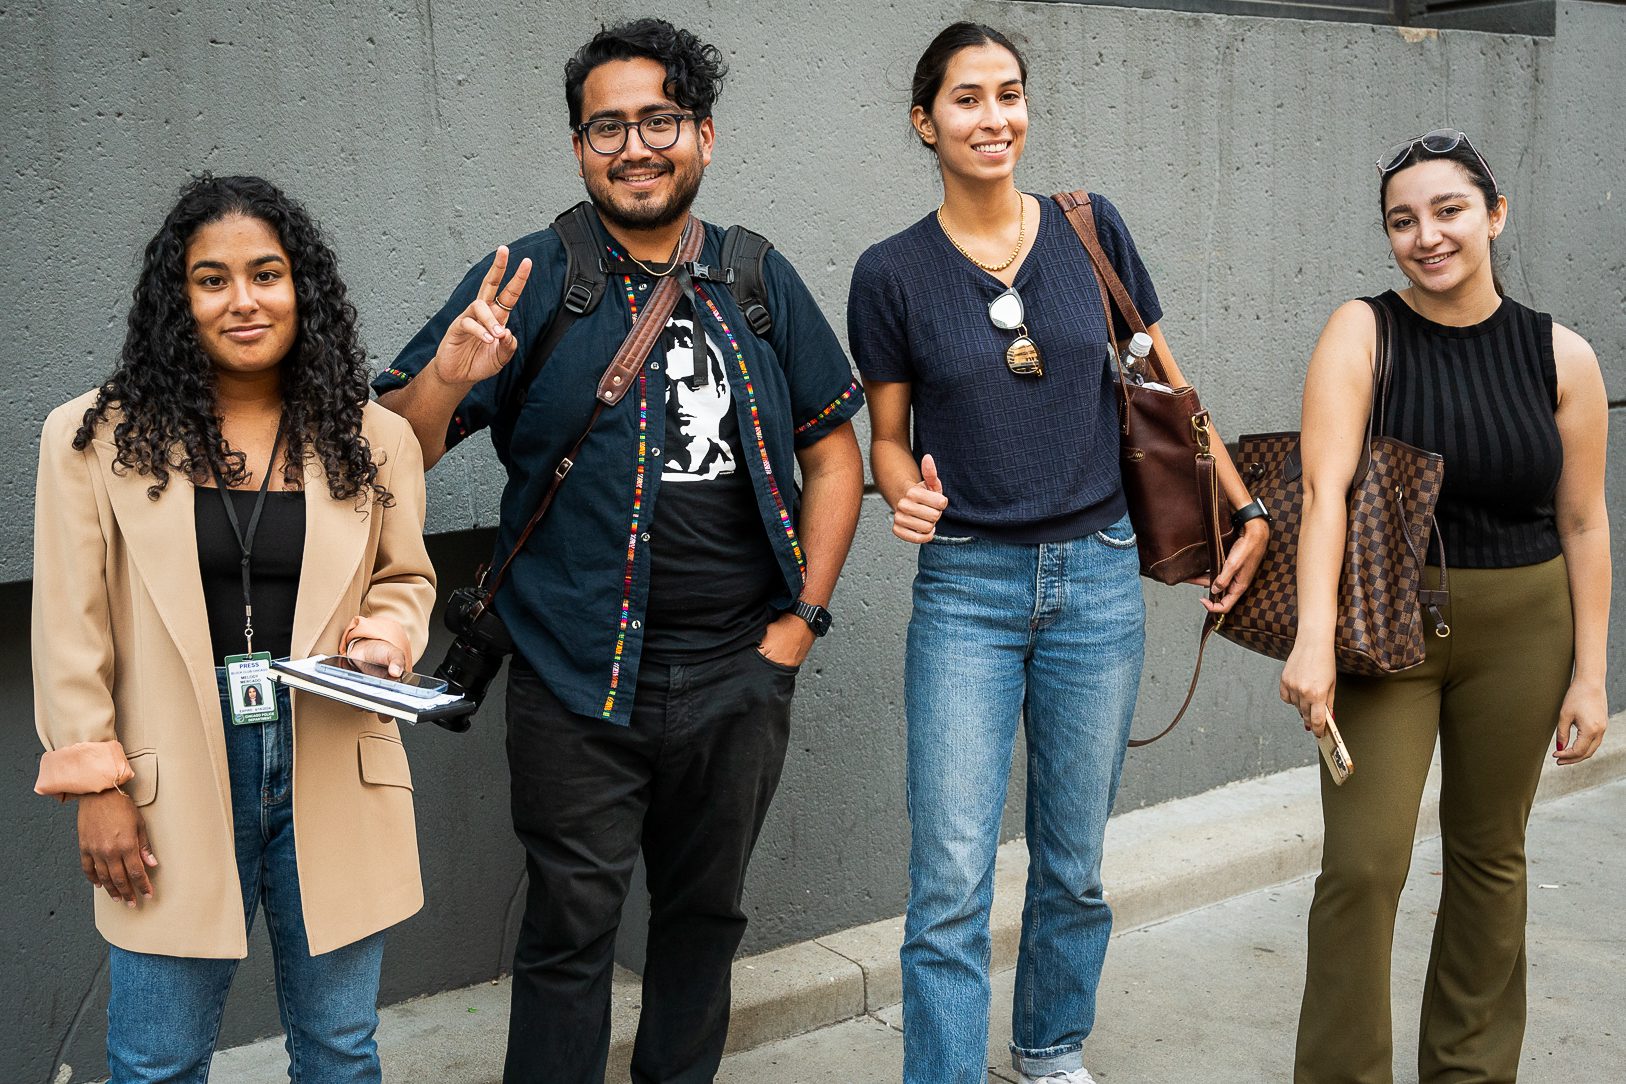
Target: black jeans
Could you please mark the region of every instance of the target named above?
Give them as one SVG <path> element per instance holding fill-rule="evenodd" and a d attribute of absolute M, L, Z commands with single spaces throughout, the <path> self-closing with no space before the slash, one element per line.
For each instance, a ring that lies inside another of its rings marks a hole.
<path fill-rule="evenodd" d="M 507 741 L 515 831 L 525 849 L 529 891 L 515 954 L 505 1084 L 598 1084 L 603 1080 L 610 1040 L 610 999 L 615 933 L 641 844 L 652 902 L 641 1012 L 632 1063 L 633 1084 L 699 1084 L 713 1080 L 722 1055 L 729 1017 L 731 963 L 747 924 L 740 902 L 748 861 L 778 783 L 787 746 L 795 672 L 764 659 L 753 645 L 722 658 L 692 665 L 642 664 L 629 727 L 570 713 L 518 657 L 511 663 L 507 704 Z"/>

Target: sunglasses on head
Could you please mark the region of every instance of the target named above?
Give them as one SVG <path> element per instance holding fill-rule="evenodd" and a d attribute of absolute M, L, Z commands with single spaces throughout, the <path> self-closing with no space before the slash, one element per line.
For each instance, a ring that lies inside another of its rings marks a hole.
<path fill-rule="evenodd" d="M 1376 163 L 1380 177 L 1400 168 L 1415 147 L 1420 146 L 1427 153 L 1438 156 L 1448 154 L 1459 146 L 1466 146 L 1476 159 L 1495 190 L 1499 192 L 1493 173 L 1485 160 L 1462 131 L 1454 129 L 1438 129 L 1391 146 Z"/>

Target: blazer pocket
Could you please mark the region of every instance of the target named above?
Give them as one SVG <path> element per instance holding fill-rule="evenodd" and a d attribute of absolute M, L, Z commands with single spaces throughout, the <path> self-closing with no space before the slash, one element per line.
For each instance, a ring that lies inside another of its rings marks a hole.
<path fill-rule="evenodd" d="M 158 762 L 156 749 L 146 749 L 127 754 L 127 761 L 134 777 L 125 784 L 123 789 L 137 807 L 146 806 L 155 800 L 158 781 Z"/>
<path fill-rule="evenodd" d="M 360 774 L 363 781 L 368 784 L 403 787 L 411 791 L 412 785 L 407 757 L 402 743 L 397 739 L 386 735 L 364 734 L 359 740 L 359 752 Z"/>

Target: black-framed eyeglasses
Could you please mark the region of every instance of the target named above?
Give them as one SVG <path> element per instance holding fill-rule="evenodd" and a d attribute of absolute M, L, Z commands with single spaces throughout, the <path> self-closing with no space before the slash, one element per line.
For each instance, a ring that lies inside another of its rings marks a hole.
<path fill-rule="evenodd" d="M 647 149 L 658 151 L 669 149 L 680 139 L 682 121 L 698 121 L 698 115 L 693 113 L 658 113 L 633 121 L 605 118 L 588 121 L 577 126 L 576 131 L 584 137 L 589 147 L 596 153 L 606 156 L 618 154 L 626 147 L 629 131 L 637 130 L 640 140 Z"/>
<path fill-rule="evenodd" d="M 1421 146 L 1424 151 L 1434 155 L 1446 155 L 1461 145 L 1465 145 L 1472 152 L 1496 191 L 1500 192 L 1493 173 L 1484 158 L 1463 131 L 1452 129 L 1438 129 L 1391 146 L 1376 163 L 1380 177 L 1400 167 L 1415 146 Z"/>

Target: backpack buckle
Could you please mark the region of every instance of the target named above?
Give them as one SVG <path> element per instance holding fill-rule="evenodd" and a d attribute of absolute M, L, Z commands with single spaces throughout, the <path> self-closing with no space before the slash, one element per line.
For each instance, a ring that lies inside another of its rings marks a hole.
<path fill-rule="evenodd" d="M 720 267 L 699 262 L 693 261 L 685 264 L 685 269 L 692 279 L 711 282 L 727 286 L 733 285 L 735 281 L 735 273 L 731 267 Z"/>
<path fill-rule="evenodd" d="M 754 301 L 745 305 L 742 311 L 748 325 L 754 334 L 760 338 L 765 338 L 772 327 L 772 318 L 765 305 Z"/>
<path fill-rule="evenodd" d="M 578 316 L 585 314 L 592 299 L 592 289 L 580 281 L 570 284 L 565 293 L 563 300 L 564 307 Z"/>

